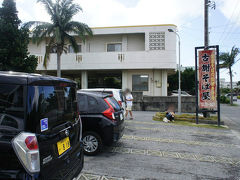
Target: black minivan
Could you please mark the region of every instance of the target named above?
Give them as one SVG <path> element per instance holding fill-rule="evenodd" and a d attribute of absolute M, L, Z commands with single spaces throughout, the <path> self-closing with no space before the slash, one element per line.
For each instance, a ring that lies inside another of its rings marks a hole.
<path fill-rule="evenodd" d="M 80 116 L 77 111 L 76 92 L 76 83 L 67 79 L 50 76 L 44 76 L 36 74 L 32 74 L 9 72 L 0 72 L 0 163 L 0 179 L 54 179 L 70 180 L 77 176 L 81 171 L 83 167 L 83 145 L 81 141 L 82 127 Z"/>
<path fill-rule="evenodd" d="M 87 155 L 95 155 L 101 151 L 103 145 L 110 145 L 118 141 L 122 137 L 124 130 L 124 113 L 122 109 L 119 104 L 113 96 L 108 94 L 95 92 L 86 92 L 81 90 L 77 92 L 78 106 L 82 121 L 83 133 L 83 139 L 82 137 L 84 148 L 84 153 Z"/>

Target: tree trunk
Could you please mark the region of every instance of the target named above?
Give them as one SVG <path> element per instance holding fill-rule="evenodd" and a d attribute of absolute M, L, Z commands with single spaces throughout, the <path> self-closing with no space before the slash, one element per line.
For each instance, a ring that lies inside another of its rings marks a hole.
<path fill-rule="evenodd" d="M 60 77 L 61 77 L 61 55 L 60 48 L 58 48 L 57 51 L 57 76 Z"/>
<path fill-rule="evenodd" d="M 232 71 L 230 66 L 229 70 L 230 78 L 230 86 L 231 92 L 230 90 L 231 94 L 230 99 L 230 104 L 233 105 L 233 94 L 232 81 Z"/>

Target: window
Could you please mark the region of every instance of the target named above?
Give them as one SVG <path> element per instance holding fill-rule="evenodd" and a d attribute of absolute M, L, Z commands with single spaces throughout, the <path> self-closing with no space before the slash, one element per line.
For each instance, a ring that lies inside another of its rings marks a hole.
<path fill-rule="evenodd" d="M 106 98 L 107 100 L 114 109 L 115 110 L 117 111 L 121 109 L 120 105 L 119 104 L 114 97 L 110 97 Z"/>
<path fill-rule="evenodd" d="M 72 45 L 69 45 L 68 48 L 68 53 L 75 53 Z M 77 49 L 77 53 L 83 52 L 81 50 L 81 45 L 76 45 L 79 47 Z"/>
<path fill-rule="evenodd" d="M 120 43 L 109 43 L 111 44 L 107 44 L 107 52 L 118 52 L 122 51 L 122 44 Z"/>
<path fill-rule="evenodd" d="M 132 87 L 133 91 L 148 91 L 148 84 L 149 76 L 147 75 L 132 75 Z"/>
<path fill-rule="evenodd" d="M 23 91 L 24 93 L 24 87 L 20 85 L 19 85 L 0 84 L 0 128 L 4 128 L 4 130 L 10 130 L 13 128 L 17 129 L 22 130 L 23 126 L 24 112 L 24 96 Z"/>
<path fill-rule="evenodd" d="M 49 122 L 53 123 L 52 124 L 56 123 L 60 123 L 62 121 L 66 122 L 67 121 L 73 121 L 74 119 L 73 115 L 71 115 L 77 111 L 75 104 L 74 106 L 76 99 L 76 91 L 74 87 L 49 86 L 29 86 L 28 89 L 29 94 L 28 101 L 32 103 L 30 104 L 29 105 L 29 109 L 33 108 L 32 114 L 39 117 L 40 119 L 45 118 L 47 117 Z M 35 107 L 36 108 L 36 112 L 34 112 Z"/>
<path fill-rule="evenodd" d="M 87 109 L 87 96 L 86 95 L 78 94 L 77 98 L 78 102 L 78 108 L 80 113 L 82 113 L 86 111 Z"/>
<path fill-rule="evenodd" d="M 1 124 L 2 126 L 6 126 L 18 129 L 18 125 L 17 120 L 16 120 L 9 116 L 6 115 L 2 117 Z"/>

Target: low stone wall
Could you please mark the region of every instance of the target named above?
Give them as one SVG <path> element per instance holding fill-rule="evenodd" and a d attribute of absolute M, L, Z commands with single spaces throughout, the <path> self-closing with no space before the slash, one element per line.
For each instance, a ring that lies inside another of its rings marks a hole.
<path fill-rule="evenodd" d="M 174 106 L 176 111 L 177 111 L 178 105 L 178 97 L 176 96 L 143 96 L 141 92 L 133 92 L 133 99 L 134 97 L 133 106 L 133 110 L 138 111 L 158 111 L 162 112 L 167 110 L 169 106 Z M 195 96 L 182 96 L 181 99 L 181 111 L 184 112 L 192 113 L 195 112 L 196 109 Z"/>

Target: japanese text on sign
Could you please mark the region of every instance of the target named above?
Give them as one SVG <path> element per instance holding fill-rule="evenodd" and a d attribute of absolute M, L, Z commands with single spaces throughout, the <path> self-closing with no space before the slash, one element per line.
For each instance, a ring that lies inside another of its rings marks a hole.
<path fill-rule="evenodd" d="M 199 88 L 199 105 L 200 109 L 206 108 L 207 109 L 216 109 L 217 105 L 216 98 L 216 75 L 215 56 L 215 51 L 213 50 L 206 50 L 202 51 L 199 51 Z"/>

